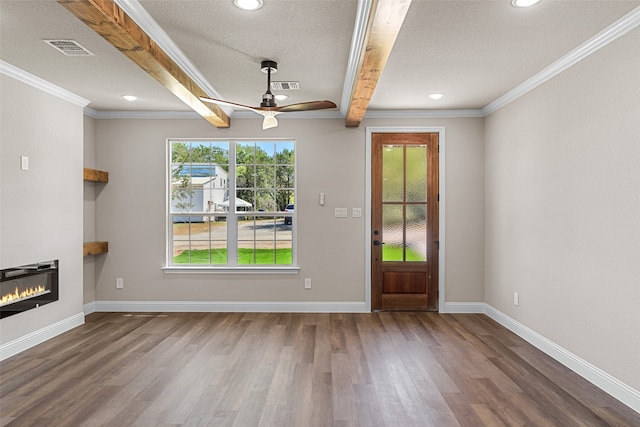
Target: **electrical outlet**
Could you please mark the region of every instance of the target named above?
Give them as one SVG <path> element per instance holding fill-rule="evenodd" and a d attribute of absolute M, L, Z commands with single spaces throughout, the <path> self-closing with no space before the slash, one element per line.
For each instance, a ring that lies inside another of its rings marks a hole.
<path fill-rule="evenodd" d="M 305 278 L 304 283 L 304 288 L 307 289 L 311 289 L 311 278 Z"/>
<path fill-rule="evenodd" d="M 519 294 L 518 292 L 514 292 L 513 298 L 513 302 L 515 306 L 519 306 Z"/>
<path fill-rule="evenodd" d="M 348 216 L 347 208 L 335 208 L 334 213 L 334 217 L 339 218 L 347 218 Z"/>
<path fill-rule="evenodd" d="M 116 288 L 119 289 L 123 289 L 124 284 L 123 282 L 123 278 L 116 278 Z"/>

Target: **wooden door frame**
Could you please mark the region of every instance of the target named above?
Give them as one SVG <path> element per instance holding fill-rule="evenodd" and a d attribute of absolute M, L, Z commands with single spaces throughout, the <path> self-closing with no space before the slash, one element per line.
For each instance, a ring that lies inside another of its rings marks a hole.
<path fill-rule="evenodd" d="M 371 195 L 372 189 L 372 134 L 377 133 L 437 133 L 439 140 L 439 210 L 438 214 L 439 238 L 438 265 L 438 312 L 445 312 L 445 229 L 445 208 L 446 204 L 445 187 L 445 126 L 433 126 L 415 127 L 407 126 L 391 127 L 387 126 L 381 127 L 366 127 L 365 168 L 365 237 L 364 241 L 365 247 L 365 298 L 367 311 L 371 311 L 371 266 L 371 229 L 372 199 Z"/>

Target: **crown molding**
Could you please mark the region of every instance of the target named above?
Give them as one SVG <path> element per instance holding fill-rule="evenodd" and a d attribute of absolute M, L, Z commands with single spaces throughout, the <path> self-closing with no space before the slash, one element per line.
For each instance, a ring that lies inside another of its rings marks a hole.
<path fill-rule="evenodd" d="M 371 110 L 366 113 L 364 119 L 400 119 L 423 118 L 463 118 L 484 117 L 482 110 L 476 109 L 463 109 L 459 110 Z M 95 119 L 194 119 L 201 117 L 194 112 L 188 111 L 99 111 L 86 107 L 84 111 L 86 115 Z M 317 111 L 307 111 L 291 113 L 281 113 L 277 117 L 289 119 L 344 119 L 343 114 L 339 111 L 328 111 L 321 110 Z M 235 111 L 230 117 L 234 119 L 262 119 L 256 113 L 249 111 Z"/>
<path fill-rule="evenodd" d="M 6 75 L 33 87 L 81 107 L 86 107 L 90 102 L 90 101 L 64 89 L 50 83 L 45 80 L 27 72 L 0 59 L 0 73 Z"/>
<path fill-rule="evenodd" d="M 504 94 L 486 106 L 482 109 L 482 113 L 485 117 L 517 99 L 538 86 L 544 83 L 588 56 L 622 36 L 640 25 L 640 6 L 633 10 L 600 32 L 519 85 Z"/>
<path fill-rule="evenodd" d="M 423 110 L 367 110 L 364 117 L 366 119 L 390 118 L 394 119 L 413 118 L 459 118 L 480 117 L 484 117 L 481 109 L 452 109 L 448 110 L 442 109 L 425 109 Z"/>
<path fill-rule="evenodd" d="M 203 117 L 193 111 L 146 111 L 142 110 L 118 111 L 99 111 L 86 107 L 84 110 L 84 114 L 95 119 L 190 119 L 201 118 Z"/>

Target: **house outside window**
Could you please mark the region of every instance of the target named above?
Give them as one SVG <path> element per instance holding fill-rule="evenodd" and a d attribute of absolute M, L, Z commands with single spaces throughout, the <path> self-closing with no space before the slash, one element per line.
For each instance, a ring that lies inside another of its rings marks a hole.
<path fill-rule="evenodd" d="M 295 203 L 295 140 L 265 140 L 169 139 L 168 143 L 167 226 L 167 266 L 198 269 L 270 267 L 291 267 L 296 265 L 294 212 L 285 208 Z"/>

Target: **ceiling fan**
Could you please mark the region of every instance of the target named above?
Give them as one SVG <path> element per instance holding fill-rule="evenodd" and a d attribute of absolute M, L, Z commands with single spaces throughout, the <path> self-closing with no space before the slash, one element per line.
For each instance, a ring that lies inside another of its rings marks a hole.
<path fill-rule="evenodd" d="M 275 101 L 275 97 L 271 92 L 271 72 L 277 72 L 277 65 L 276 61 L 266 60 L 261 62 L 261 70 L 267 74 L 267 91 L 262 96 L 262 101 L 259 107 L 253 107 L 228 101 L 204 97 L 199 98 L 204 102 L 246 109 L 256 112 L 264 117 L 263 124 L 263 130 L 275 127 L 279 124 L 275 116 L 281 113 L 288 112 L 317 110 L 335 108 L 336 104 L 330 101 L 315 101 L 299 103 L 278 107 Z"/>

